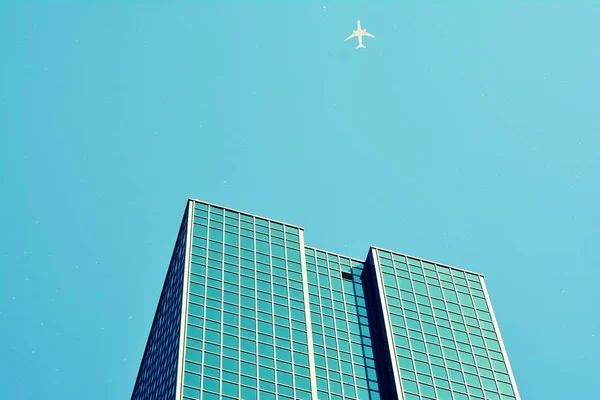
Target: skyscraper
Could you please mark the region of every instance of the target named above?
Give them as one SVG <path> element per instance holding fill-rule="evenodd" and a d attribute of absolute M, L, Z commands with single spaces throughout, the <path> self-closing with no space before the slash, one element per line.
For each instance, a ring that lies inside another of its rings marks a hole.
<path fill-rule="evenodd" d="M 520 400 L 515 382 L 482 275 L 372 246 L 365 261 L 305 246 L 303 228 L 191 199 L 187 205 L 131 399 L 242 399 L 246 400 L 343 399 Z"/>

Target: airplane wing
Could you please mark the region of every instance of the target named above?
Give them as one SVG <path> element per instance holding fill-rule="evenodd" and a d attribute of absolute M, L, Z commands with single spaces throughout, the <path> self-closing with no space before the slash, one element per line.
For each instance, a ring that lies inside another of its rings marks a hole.
<path fill-rule="evenodd" d="M 365 32 L 364 35 L 365 36 L 373 38 L 375 38 L 375 36 L 367 32 Z"/>
<path fill-rule="evenodd" d="M 354 33 L 352 34 L 348 37 L 344 40 L 346 41 L 352 38 L 358 36 Z"/>

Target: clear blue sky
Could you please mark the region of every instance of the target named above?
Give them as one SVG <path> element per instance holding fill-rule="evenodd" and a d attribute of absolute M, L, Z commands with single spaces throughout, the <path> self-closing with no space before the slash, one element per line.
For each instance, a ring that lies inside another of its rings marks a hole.
<path fill-rule="evenodd" d="M 2 399 L 125 399 L 130 396 L 187 197 L 194 197 L 305 227 L 306 244 L 361 258 L 372 244 L 484 273 L 523 399 L 597 399 L 600 351 L 599 292 L 600 180 L 600 47 L 600 2 L 593 1 L 413 2 L 243 2 L 130 2 L 6 1 L 0 4 L 0 389 Z M 358 20 L 378 38 L 365 40 L 367 49 L 356 51 L 356 42 L 344 42 Z"/>

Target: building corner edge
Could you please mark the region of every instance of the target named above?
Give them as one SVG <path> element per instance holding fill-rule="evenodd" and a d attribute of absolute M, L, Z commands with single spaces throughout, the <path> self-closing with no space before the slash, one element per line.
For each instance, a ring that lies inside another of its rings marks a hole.
<path fill-rule="evenodd" d="M 521 400 L 520 394 L 519 392 L 506 349 L 497 321 L 491 302 L 487 288 L 483 276 L 480 276 L 480 283 L 483 289 L 485 297 L 494 328 L 496 332 L 501 349 L 511 382 L 512 387 L 516 399 Z"/>
<path fill-rule="evenodd" d="M 190 268 L 191 246 L 192 230 L 193 222 L 194 202 L 192 199 L 188 199 L 187 206 L 185 214 L 187 218 L 185 253 L 183 275 L 181 312 L 180 319 L 180 329 L 177 372 L 176 387 L 176 400 L 181 400 L 183 397 L 183 375 L 185 351 L 185 342 L 187 322 L 187 314 L 189 278 Z"/>

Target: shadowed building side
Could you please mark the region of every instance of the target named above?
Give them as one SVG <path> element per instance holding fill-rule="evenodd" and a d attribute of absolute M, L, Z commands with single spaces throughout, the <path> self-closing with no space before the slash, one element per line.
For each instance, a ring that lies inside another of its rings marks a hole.
<path fill-rule="evenodd" d="M 154 319 L 134 388 L 131 400 L 175 399 L 176 394 L 177 373 L 179 352 L 179 344 L 184 273 L 188 218 L 188 210 L 187 207 L 179 231 L 178 236 Z"/>
<path fill-rule="evenodd" d="M 396 367 L 393 365 L 390 350 L 390 342 L 387 335 L 388 330 L 386 327 L 384 309 L 382 306 L 382 298 L 377 280 L 373 251 L 370 249 L 361 277 L 363 283 L 370 327 L 374 345 L 375 361 L 378 373 L 381 397 L 383 399 L 399 399 L 394 372 Z"/>
<path fill-rule="evenodd" d="M 374 339 L 369 328 L 371 324 L 368 318 L 369 310 L 365 299 L 364 284 L 361 278 L 364 262 L 323 250 L 305 247 L 306 257 L 308 289 L 309 294 L 318 399 L 367 399 L 377 400 L 385 397 L 381 389 L 374 353 Z"/>

